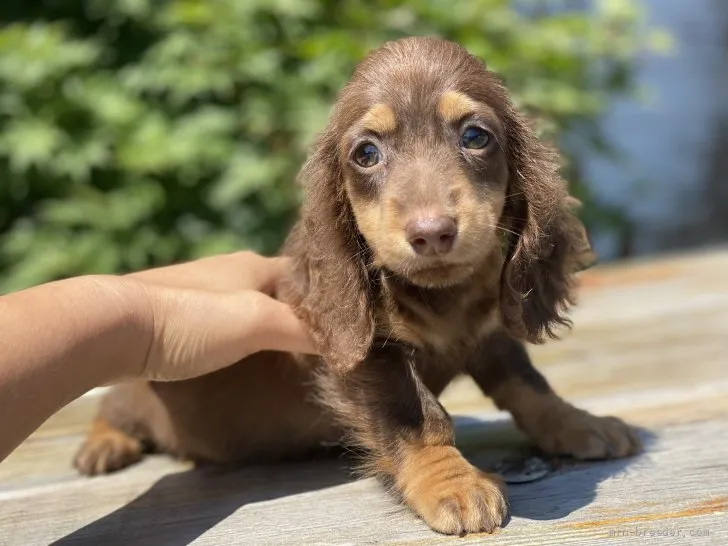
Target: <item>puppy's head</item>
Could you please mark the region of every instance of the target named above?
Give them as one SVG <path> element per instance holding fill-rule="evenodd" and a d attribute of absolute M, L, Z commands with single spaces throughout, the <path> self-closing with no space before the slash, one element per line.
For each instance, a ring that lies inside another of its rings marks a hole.
<path fill-rule="evenodd" d="M 589 252 L 583 228 L 570 209 L 576 202 L 569 198 L 552 151 L 537 140 L 521 116 L 515 111 L 502 84 L 483 64 L 457 44 L 433 38 L 408 38 L 388 43 L 368 56 L 357 68 L 349 84 L 343 89 L 328 125 L 301 174 L 307 190 L 302 226 L 308 236 L 309 254 L 306 264 L 310 289 L 303 303 L 315 339 L 326 359 L 347 368 L 364 357 L 372 340 L 373 329 L 368 263 L 386 269 L 421 288 L 441 288 L 492 277 L 481 274 L 489 256 L 502 251 L 503 267 L 500 277 L 500 313 L 504 326 L 516 336 L 536 343 L 552 333 L 552 327 L 569 322 L 562 314 L 571 301 L 572 276 Z"/>

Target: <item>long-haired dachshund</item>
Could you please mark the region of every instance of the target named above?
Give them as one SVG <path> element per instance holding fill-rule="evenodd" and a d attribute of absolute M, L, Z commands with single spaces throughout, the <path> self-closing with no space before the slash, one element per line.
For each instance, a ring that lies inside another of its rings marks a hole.
<path fill-rule="evenodd" d="M 543 451 L 585 459 L 627 456 L 639 450 L 639 442 L 628 426 L 616 418 L 592 416 L 562 400 L 532 365 L 523 342 L 539 343 L 555 335 L 554 328 L 570 324 L 565 314 L 573 302 L 574 274 L 592 259 L 584 228 L 573 212 L 577 204 L 558 173 L 558 154 L 538 139 L 511 102 L 504 86 L 481 62 L 455 43 L 432 38 L 407 38 L 387 43 L 363 60 L 340 95 L 327 126 L 300 174 L 306 193 L 300 219 L 290 234 L 283 252 L 294 259 L 294 269 L 277 292 L 280 299 L 291 304 L 309 328 L 322 359 L 283 353 L 260 353 L 235 366 L 198 379 L 174 383 L 139 382 L 117 386 L 105 397 L 92 431 L 74 462 L 87 475 L 111 472 L 136 462 L 148 448 L 199 461 L 226 462 L 266 461 L 304 456 L 323 444 L 342 440 L 366 453 L 365 470 L 386 480 L 395 494 L 435 530 L 450 534 L 491 531 L 502 525 L 509 509 L 501 480 L 470 465 L 454 446 L 452 420 L 436 398 L 457 374 L 469 374 L 498 407 L 510 411 L 518 425 Z"/>

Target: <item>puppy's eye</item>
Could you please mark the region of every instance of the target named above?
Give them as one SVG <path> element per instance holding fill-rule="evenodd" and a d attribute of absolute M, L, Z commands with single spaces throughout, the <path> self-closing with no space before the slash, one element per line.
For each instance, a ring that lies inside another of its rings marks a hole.
<path fill-rule="evenodd" d="M 377 147 L 371 143 L 364 143 L 355 150 L 353 156 L 354 161 L 360 166 L 364 168 L 369 168 L 374 166 L 380 162 L 380 153 Z"/>
<path fill-rule="evenodd" d="M 463 132 L 460 139 L 460 146 L 467 149 L 484 149 L 489 142 L 491 137 L 489 132 L 477 126 L 472 126 L 466 128 Z"/>

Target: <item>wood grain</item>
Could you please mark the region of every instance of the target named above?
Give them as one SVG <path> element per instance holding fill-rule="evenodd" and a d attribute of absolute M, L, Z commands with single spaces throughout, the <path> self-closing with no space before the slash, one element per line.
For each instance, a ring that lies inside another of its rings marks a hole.
<path fill-rule="evenodd" d="M 161 456 L 150 457 L 139 465 L 114 475 L 89 479 L 77 477 L 69 462 L 92 416 L 98 397 L 84 396 L 54 416 L 0 466 L 0 545 L 83 544 L 169 545 L 176 544 L 445 544 L 557 544 L 635 543 L 728 544 L 728 268 L 728 251 L 720 249 L 650 261 L 596 268 L 583 274 L 581 304 L 574 314 L 575 328 L 563 340 L 533 349 L 534 359 L 556 388 L 573 402 L 597 413 L 619 415 L 639 426 L 648 450 L 631 460 L 578 464 L 554 460 L 551 473 L 542 480 L 510 487 L 513 517 L 507 527 L 490 537 L 447 538 L 436 534 L 394 502 L 372 480 L 353 480 L 346 459 L 244 469 L 194 468 Z M 486 469 L 506 457 L 529 452 L 530 446 L 504 415 L 496 411 L 469 380 L 456 381 L 442 397 L 447 408 L 456 415 L 458 444 L 472 461 Z"/>

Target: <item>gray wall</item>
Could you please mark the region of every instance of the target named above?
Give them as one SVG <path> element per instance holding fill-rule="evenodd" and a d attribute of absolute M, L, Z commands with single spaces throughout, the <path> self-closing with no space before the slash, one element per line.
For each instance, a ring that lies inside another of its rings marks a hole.
<path fill-rule="evenodd" d="M 629 245 L 634 254 L 641 254 L 728 242 L 728 0 L 642 0 L 649 12 L 649 23 L 665 28 L 673 35 L 677 46 L 670 56 L 646 56 L 640 61 L 639 83 L 649 91 L 649 103 L 622 102 L 614 104 L 603 122 L 609 138 L 625 152 L 625 161 L 617 165 L 592 157 L 587 163 L 589 178 L 593 181 L 596 194 L 606 202 L 617 204 L 625 209 L 636 227 Z M 611 237 L 594 234 L 595 247 L 603 258 L 615 257 L 619 252 L 620 243 Z"/>

